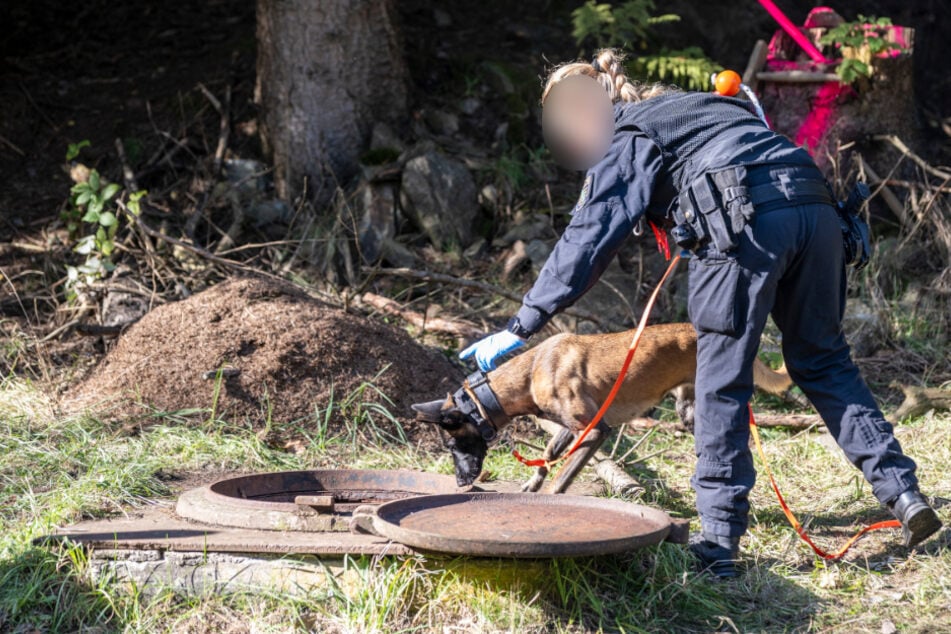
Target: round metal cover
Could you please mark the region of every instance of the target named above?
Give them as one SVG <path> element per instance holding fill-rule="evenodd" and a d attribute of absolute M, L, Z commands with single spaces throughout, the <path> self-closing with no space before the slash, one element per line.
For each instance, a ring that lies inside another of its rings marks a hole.
<path fill-rule="evenodd" d="M 663 542 L 670 530 L 670 519 L 663 511 L 618 500 L 577 496 L 524 493 L 459 493 L 440 495 L 429 495 L 389 502 L 378 506 L 372 528 L 382 536 L 423 551 L 462 555 L 529 558 L 613 554 Z"/>
<path fill-rule="evenodd" d="M 455 492 L 458 488 L 452 476 L 397 470 L 343 470 L 292 471 L 255 474 L 226 479 L 182 493 L 175 509 L 179 516 L 204 523 L 239 528 L 275 530 L 319 531 L 347 531 L 354 508 L 364 505 L 373 505 L 418 495 Z"/>

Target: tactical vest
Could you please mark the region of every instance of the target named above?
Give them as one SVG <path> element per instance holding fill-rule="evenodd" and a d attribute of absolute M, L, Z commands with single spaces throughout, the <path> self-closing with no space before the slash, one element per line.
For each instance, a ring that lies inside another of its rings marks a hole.
<path fill-rule="evenodd" d="M 753 164 L 782 160 L 798 164 L 808 160 L 808 155 L 783 137 L 770 131 L 756 115 L 745 101 L 704 93 L 685 92 L 665 95 L 640 102 L 619 105 L 615 126 L 616 130 L 638 129 L 658 146 L 661 151 L 666 171 L 674 187 L 679 191 L 705 171 L 734 164 Z"/>

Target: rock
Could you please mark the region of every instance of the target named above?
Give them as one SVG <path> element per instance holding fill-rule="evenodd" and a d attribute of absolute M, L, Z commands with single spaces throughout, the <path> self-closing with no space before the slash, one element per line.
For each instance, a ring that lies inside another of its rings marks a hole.
<path fill-rule="evenodd" d="M 432 131 L 438 135 L 449 136 L 456 134 L 459 130 L 459 121 L 457 115 L 441 110 L 426 110 L 424 116 L 426 122 Z"/>
<path fill-rule="evenodd" d="M 531 263 L 536 275 L 540 271 L 553 249 L 553 245 L 545 240 L 535 239 L 528 242 L 525 248 L 525 252 Z"/>
<path fill-rule="evenodd" d="M 888 340 L 887 326 L 879 313 L 859 299 L 851 298 L 847 300 L 845 314 L 843 320 L 843 328 L 852 351 L 852 356 L 858 358 L 870 357 L 876 353 Z"/>
<path fill-rule="evenodd" d="M 355 231 L 361 257 L 365 263 L 373 263 L 379 260 L 384 253 L 384 245 L 388 240 L 392 240 L 396 233 L 395 214 L 397 202 L 397 183 L 390 181 L 368 181 L 364 180 L 357 187 L 352 200 L 354 216 L 357 220 Z"/>
<path fill-rule="evenodd" d="M 411 249 L 391 238 L 385 238 L 381 245 L 381 259 L 391 265 L 401 267 L 411 268 L 417 263 L 417 257 Z"/>
<path fill-rule="evenodd" d="M 381 122 L 374 123 L 371 133 L 370 150 L 391 149 L 401 152 L 405 150 L 405 144 L 391 127 L 386 124 Z"/>
<path fill-rule="evenodd" d="M 526 252 L 526 245 L 523 241 L 519 240 L 513 244 L 506 257 L 504 263 L 502 277 L 503 281 L 507 281 L 511 275 L 521 269 L 523 265 L 530 262 Z"/>
<path fill-rule="evenodd" d="M 403 210 L 413 223 L 422 230 L 437 248 L 444 248 L 456 244 L 464 247 L 470 245 L 472 238 L 472 224 L 478 210 L 476 186 L 472 176 L 463 164 L 436 151 L 430 151 L 407 162 L 403 170 L 400 202 Z"/>
<path fill-rule="evenodd" d="M 494 246 L 508 246 L 513 244 L 518 241 L 528 242 L 539 239 L 556 237 L 551 227 L 548 217 L 537 215 L 528 220 L 515 225 L 508 230 L 504 235 L 494 241 Z"/>
<path fill-rule="evenodd" d="M 497 187 L 493 184 L 488 184 L 483 186 L 479 195 L 479 201 L 482 205 L 490 208 L 494 208 L 498 205 L 500 198 L 500 193 Z"/>
<path fill-rule="evenodd" d="M 442 28 L 446 28 L 452 25 L 452 19 L 449 13 L 443 9 L 435 8 L 433 11 L 433 16 L 437 27 Z"/>
<path fill-rule="evenodd" d="M 226 159 L 223 163 L 224 174 L 232 188 L 236 189 L 242 196 L 252 198 L 264 192 L 268 184 L 267 176 L 269 167 L 259 161 L 247 159 Z"/>
<path fill-rule="evenodd" d="M 254 220 L 254 226 L 258 228 L 273 224 L 280 223 L 285 224 L 289 222 L 292 216 L 292 208 L 285 202 L 278 199 L 269 199 L 260 201 L 250 206 L 247 210 L 245 214 Z"/>
<path fill-rule="evenodd" d="M 485 238 L 479 237 L 467 248 L 466 248 L 463 254 L 466 259 L 475 259 L 482 256 L 485 252 L 488 244 Z"/>
<path fill-rule="evenodd" d="M 149 303 L 146 297 L 110 287 L 106 292 L 102 302 L 101 313 L 103 326 L 127 326 L 141 319 L 149 310 Z M 124 279 L 130 279 L 132 272 L 127 266 L 120 266 L 112 273 L 111 282 L 120 281 Z"/>
<path fill-rule="evenodd" d="M 468 116 L 474 115 L 482 106 L 482 104 L 480 100 L 474 97 L 467 97 L 462 100 L 459 105 L 459 108 L 462 113 Z"/>

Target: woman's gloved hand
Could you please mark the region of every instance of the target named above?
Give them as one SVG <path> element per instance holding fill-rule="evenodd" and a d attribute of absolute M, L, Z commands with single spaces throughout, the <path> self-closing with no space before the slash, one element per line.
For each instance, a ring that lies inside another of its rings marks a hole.
<path fill-rule="evenodd" d="M 468 347 L 459 354 L 460 358 L 465 360 L 474 356 L 479 367 L 484 373 L 496 368 L 495 361 L 505 355 L 526 345 L 526 340 L 507 330 L 503 330 L 486 337 Z"/>

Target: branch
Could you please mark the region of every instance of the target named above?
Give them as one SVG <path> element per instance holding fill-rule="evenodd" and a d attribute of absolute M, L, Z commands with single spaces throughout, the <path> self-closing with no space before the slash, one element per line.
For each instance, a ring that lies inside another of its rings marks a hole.
<path fill-rule="evenodd" d="M 904 394 L 904 400 L 897 410 L 893 413 L 893 418 L 897 420 L 924 414 L 931 410 L 942 409 L 942 410 L 951 409 L 951 391 L 934 388 L 928 388 L 903 384 L 893 383 L 892 386 L 901 389 Z"/>
<path fill-rule="evenodd" d="M 481 328 L 469 323 L 437 317 L 431 319 L 419 312 L 410 309 L 389 298 L 367 292 L 362 295 L 362 301 L 380 311 L 403 319 L 422 331 L 440 332 L 471 339 L 478 338 L 484 334 Z"/>
<path fill-rule="evenodd" d="M 939 178 L 947 180 L 951 180 L 951 173 L 945 171 L 932 166 L 919 156 L 913 152 L 905 145 L 901 139 L 894 135 L 876 135 L 872 138 L 877 141 L 884 141 L 889 143 L 927 172 Z"/>
<path fill-rule="evenodd" d="M 467 288 L 476 289 L 491 294 L 498 295 L 517 303 L 522 303 L 522 296 L 498 286 L 484 282 L 457 277 L 449 275 L 405 268 L 386 268 L 362 267 L 363 271 L 372 274 L 377 274 L 452 285 Z M 610 327 L 615 329 L 616 325 L 583 309 L 571 307 L 565 309 L 562 313 L 590 321 L 603 328 Z"/>

